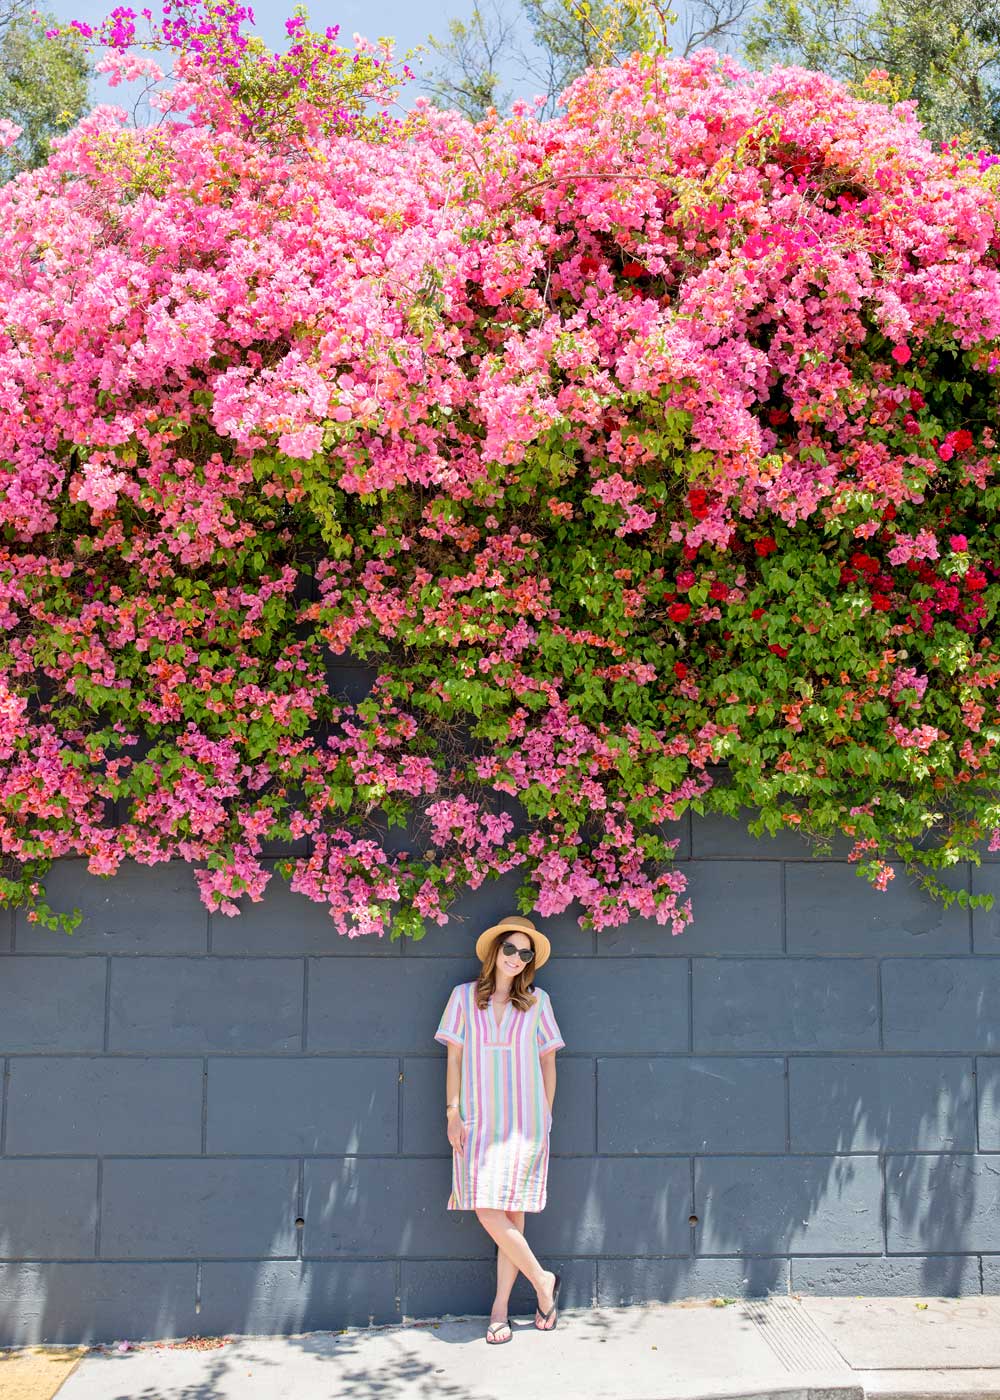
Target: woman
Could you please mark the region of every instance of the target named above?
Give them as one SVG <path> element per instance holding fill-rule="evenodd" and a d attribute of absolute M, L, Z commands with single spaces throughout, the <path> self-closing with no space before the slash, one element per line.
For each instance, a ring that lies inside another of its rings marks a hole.
<path fill-rule="evenodd" d="M 556 1085 L 555 1052 L 564 1045 L 546 992 L 531 987 L 536 971 L 550 958 L 550 941 L 526 918 L 513 914 L 480 934 L 475 953 L 483 965 L 478 980 L 454 987 L 434 1038 L 447 1045 L 447 1137 L 453 1149 L 453 1181 L 448 1210 L 474 1209 L 481 1224 L 497 1245 L 497 1288 L 485 1340 L 494 1345 L 512 1340 L 508 1300 L 519 1270 L 532 1283 L 538 1297 L 535 1328 L 548 1331 L 556 1326 L 560 1275 L 544 1270 L 523 1236 L 525 1212 L 541 1211 L 545 1206 L 552 1107 Z"/>

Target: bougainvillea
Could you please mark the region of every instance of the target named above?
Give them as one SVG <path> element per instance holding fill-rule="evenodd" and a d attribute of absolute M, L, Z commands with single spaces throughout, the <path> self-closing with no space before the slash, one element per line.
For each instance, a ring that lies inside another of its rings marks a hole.
<path fill-rule="evenodd" d="M 3 898 L 50 922 L 43 877 L 53 857 L 85 855 L 93 872 L 111 875 L 123 859 L 190 861 L 207 905 L 230 914 L 274 877 L 262 853 L 277 842 L 303 842 L 277 873 L 328 910 L 341 933 L 422 932 L 460 890 L 517 870 L 523 907 L 548 916 L 575 905 L 593 927 L 645 916 L 680 931 L 691 915 L 671 826 L 687 808 L 756 813 L 754 831 L 792 826 L 820 841 L 846 834 L 861 872 L 884 888 L 899 860 L 935 879 L 1000 829 L 1000 534 L 994 416 L 1000 328 L 996 163 L 925 143 L 909 107 L 888 108 L 804 69 L 752 74 L 709 52 L 682 62 L 651 54 L 578 79 L 551 122 L 524 107 L 476 126 L 422 104 L 393 118 L 388 54 L 349 52 L 291 20 L 292 52 L 280 61 L 243 36 L 236 7 L 175 8 L 157 36 L 178 55 L 168 121 L 134 130 L 117 109 L 99 108 L 58 145 L 49 166 L 0 190 L 0 614 L 0 837 Z M 109 70 L 156 78 L 127 10 L 101 30 Z M 369 670 L 367 695 L 343 690 L 346 663 Z"/>

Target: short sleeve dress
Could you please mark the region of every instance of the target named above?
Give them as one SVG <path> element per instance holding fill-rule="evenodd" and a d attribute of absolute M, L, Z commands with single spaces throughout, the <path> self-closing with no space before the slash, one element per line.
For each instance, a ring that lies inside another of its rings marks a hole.
<path fill-rule="evenodd" d="M 508 1003 L 498 1028 L 490 1005 L 481 1011 L 475 1004 L 475 981 L 454 987 L 434 1039 L 463 1046 L 460 1112 L 468 1130 L 464 1153 L 453 1152 L 452 1190 L 446 1207 L 450 1210 L 485 1208 L 538 1212 L 545 1207 L 551 1119 L 541 1073 L 540 1055 L 564 1046 L 547 992 L 534 986 L 535 1004 L 525 1013 Z"/>

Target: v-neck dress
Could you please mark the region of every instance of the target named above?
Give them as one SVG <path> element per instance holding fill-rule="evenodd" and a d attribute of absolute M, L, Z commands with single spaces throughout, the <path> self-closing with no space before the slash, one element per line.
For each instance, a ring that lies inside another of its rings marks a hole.
<path fill-rule="evenodd" d="M 434 1039 L 463 1047 L 460 1110 L 468 1132 L 464 1153 L 453 1152 L 452 1190 L 446 1207 L 450 1210 L 489 1208 L 535 1212 L 545 1208 L 551 1120 L 541 1072 L 540 1055 L 564 1046 L 547 992 L 533 986 L 534 1005 L 523 1013 L 508 1002 L 498 1027 L 491 1003 L 481 1011 L 475 1003 L 475 981 L 454 987 Z"/>

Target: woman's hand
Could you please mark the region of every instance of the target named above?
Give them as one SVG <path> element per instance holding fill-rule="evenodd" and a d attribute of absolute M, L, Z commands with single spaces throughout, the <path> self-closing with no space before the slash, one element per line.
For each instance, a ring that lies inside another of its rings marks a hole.
<path fill-rule="evenodd" d="M 465 1147 L 467 1134 L 466 1126 L 460 1115 L 458 1109 L 448 1112 L 447 1119 L 447 1134 L 449 1143 L 456 1152 L 462 1153 Z"/>

